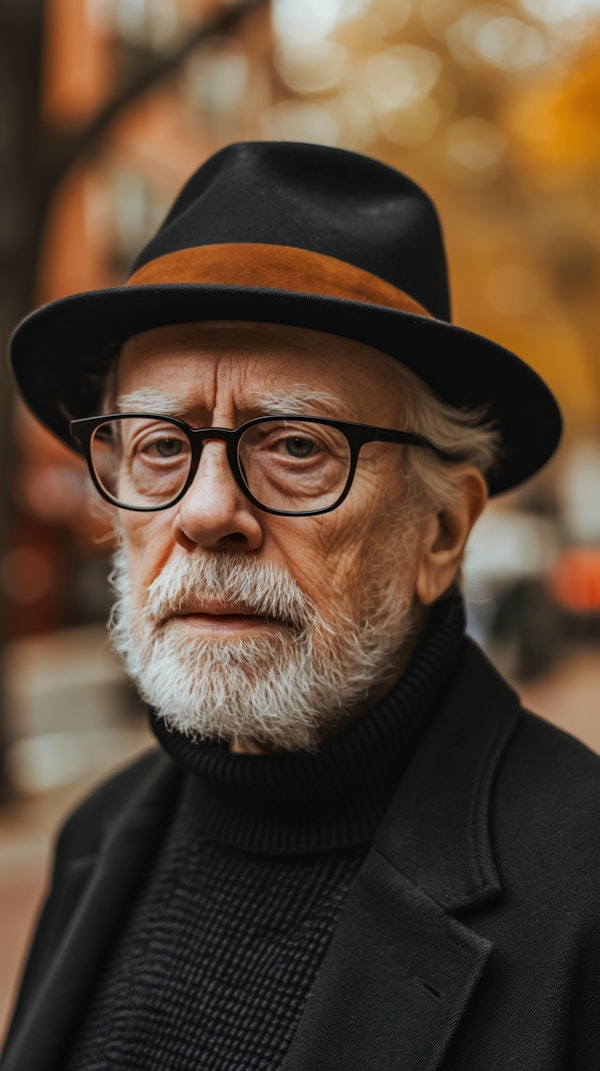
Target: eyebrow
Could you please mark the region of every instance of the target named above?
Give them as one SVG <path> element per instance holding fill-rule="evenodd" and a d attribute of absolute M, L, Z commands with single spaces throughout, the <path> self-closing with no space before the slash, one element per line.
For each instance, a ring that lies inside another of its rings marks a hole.
<path fill-rule="evenodd" d="M 308 387 L 299 386 L 289 391 L 270 391 L 255 395 L 255 401 L 257 405 L 265 415 L 295 414 L 302 415 L 318 415 L 339 417 L 346 407 L 340 398 L 328 393 L 314 390 Z"/>
<path fill-rule="evenodd" d="M 154 412 L 161 415 L 177 417 L 185 413 L 189 406 L 189 399 L 182 394 L 170 393 L 163 392 L 151 387 L 143 387 L 118 397 L 116 405 L 116 411 L 121 413 L 128 412 Z"/>
<path fill-rule="evenodd" d="M 301 415 L 318 415 L 336 417 L 347 415 L 345 405 L 338 396 L 304 386 L 299 386 L 289 390 L 276 390 L 252 394 L 252 405 L 264 415 L 296 414 Z M 129 412 L 152 412 L 166 416 L 178 417 L 184 415 L 189 409 L 189 398 L 182 394 L 163 392 L 151 387 L 143 387 L 123 395 L 117 399 L 115 411 L 120 413 Z"/>

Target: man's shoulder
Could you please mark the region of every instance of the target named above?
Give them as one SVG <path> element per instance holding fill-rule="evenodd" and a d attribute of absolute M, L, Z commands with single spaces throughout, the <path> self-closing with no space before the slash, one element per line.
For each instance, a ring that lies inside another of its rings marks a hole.
<path fill-rule="evenodd" d="M 155 789 L 156 784 L 168 779 L 177 771 L 174 765 L 159 748 L 152 748 L 105 778 L 79 802 L 63 823 L 58 840 L 58 853 L 66 852 L 70 855 L 87 855 L 95 852 L 108 832 L 123 813 L 137 800 L 143 804 L 145 795 Z"/>
<path fill-rule="evenodd" d="M 506 890 L 526 887 L 546 905 L 554 904 L 555 910 L 596 915 L 600 882 L 600 757 L 575 738 L 528 711 L 522 711 L 498 768 L 490 816 L 493 843 Z"/>
<path fill-rule="evenodd" d="M 468 639 L 463 650 L 463 673 L 467 683 L 462 692 L 468 691 L 474 677 L 478 681 L 474 690 L 476 700 L 470 718 L 486 719 L 490 696 L 498 713 L 498 723 L 504 719 L 511 706 L 517 710 L 513 731 L 508 736 L 499 767 L 512 787 L 524 782 L 527 792 L 556 805 L 563 811 L 567 803 L 577 806 L 588 801 L 600 801 L 600 756 L 568 732 L 555 726 L 543 717 L 543 712 L 531 712 L 523 707 L 517 693 L 474 642 Z M 568 785 L 573 790 L 567 798 L 563 791 Z"/>
<path fill-rule="evenodd" d="M 462 713 L 451 715 L 461 727 L 463 749 L 469 747 L 468 740 L 475 738 L 474 753 L 479 757 L 471 769 L 471 776 L 489 775 L 491 819 L 494 840 L 501 845 L 503 853 L 520 855 L 532 867 L 536 859 L 543 870 L 560 859 L 594 857 L 596 877 L 600 877 L 600 757 L 573 736 L 551 724 L 538 714 L 523 709 L 517 694 L 472 640 L 468 640 L 463 649 L 456 686 L 454 707 L 463 706 Z"/>
<path fill-rule="evenodd" d="M 551 765 L 559 777 L 571 777 L 575 772 L 583 781 L 582 788 L 590 779 L 590 786 L 600 792 L 600 755 L 569 732 L 557 727 L 546 719 L 543 714 L 522 708 L 513 744 L 515 751 L 515 759 L 519 757 L 526 761 L 533 758 L 535 767 L 542 766 L 547 770 Z"/>
<path fill-rule="evenodd" d="M 524 799 L 529 800 L 528 812 L 548 824 L 551 820 L 562 826 L 578 819 L 588 817 L 596 833 L 600 835 L 600 756 L 575 737 L 550 723 L 538 714 L 522 709 L 513 735 L 508 744 L 499 774 L 503 795 L 516 806 Z"/>

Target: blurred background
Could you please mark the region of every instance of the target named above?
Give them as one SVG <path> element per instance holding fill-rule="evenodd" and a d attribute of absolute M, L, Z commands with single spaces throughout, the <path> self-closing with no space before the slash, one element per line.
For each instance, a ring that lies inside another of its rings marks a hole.
<path fill-rule="evenodd" d="M 476 529 L 465 571 L 470 630 L 537 711 L 600 750 L 600 13 L 600 0 L 271 0 L 3 0 L 0 10 L 0 321 L 3 356 L 11 327 L 33 306 L 79 290 L 118 284 L 189 173 L 208 155 L 229 141 L 258 138 L 316 141 L 365 152 L 405 171 L 427 189 L 440 209 L 448 246 L 455 321 L 517 351 L 543 375 L 562 403 L 566 422 L 563 449 L 538 478 L 491 507 Z M 14 396 L 4 363 L 0 396 L 0 948 L 0 1031 L 32 917 L 42 892 L 52 830 L 88 784 L 150 743 L 139 703 L 105 642 L 111 533 L 93 505 L 79 460 L 36 425 Z"/>

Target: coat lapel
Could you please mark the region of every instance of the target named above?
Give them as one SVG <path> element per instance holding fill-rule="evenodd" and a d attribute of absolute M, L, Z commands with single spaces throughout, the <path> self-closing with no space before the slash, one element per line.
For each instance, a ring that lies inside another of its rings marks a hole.
<path fill-rule="evenodd" d="M 467 641 L 458 674 L 412 760 L 373 847 L 350 892 L 293 1043 L 281 1071 L 364 1071 L 368 1068 L 405 1071 L 434 1071 L 439 1067 L 492 951 L 492 944 L 455 917 L 454 912 L 489 900 L 501 890 L 489 839 L 490 797 L 499 758 L 517 722 L 518 699 L 473 645 Z"/>
<path fill-rule="evenodd" d="M 490 944 L 460 924 L 409 882 L 388 860 L 375 849 L 369 856 L 347 902 L 305 1013 L 282 1071 L 340 1071 L 380 1071 L 426 1071 L 437 1067 L 489 956 Z"/>
<path fill-rule="evenodd" d="M 60 1071 L 65 1050 L 80 1021 L 82 1009 L 98 978 L 104 958 L 147 870 L 171 811 L 172 802 L 181 780 L 179 770 L 166 760 L 146 781 L 117 824 L 99 855 L 71 860 L 58 925 L 72 906 L 73 911 L 38 990 L 6 1052 L 1 1071 Z"/>

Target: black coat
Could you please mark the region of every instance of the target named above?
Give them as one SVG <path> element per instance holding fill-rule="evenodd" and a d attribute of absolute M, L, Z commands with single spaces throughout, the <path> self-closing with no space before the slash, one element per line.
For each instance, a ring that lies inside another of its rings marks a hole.
<path fill-rule="evenodd" d="M 401 781 L 398 792 L 348 896 L 304 1014 L 281 1071 L 559 1071 L 600 1071 L 600 759 L 574 740 L 520 709 L 517 697 L 468 639 L 461 649 L 457 670 Z M 104 785 L 77 810 L 60 835 L 53 884 L 33 945 L 1 1071 L 58 1071 L 106 953 L 148 867 L 181 786 L 182 773 L 163 753 L 153 752 Z"/>

